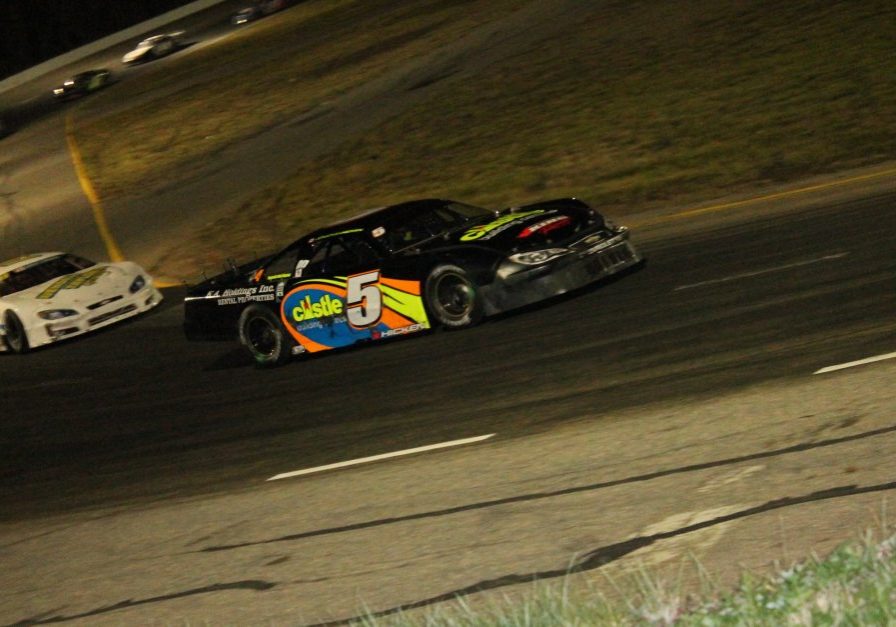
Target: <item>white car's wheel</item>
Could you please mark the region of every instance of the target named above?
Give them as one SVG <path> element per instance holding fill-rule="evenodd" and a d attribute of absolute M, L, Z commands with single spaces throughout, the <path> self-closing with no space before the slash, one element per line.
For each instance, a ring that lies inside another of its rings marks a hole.
<path fill-rule="evenodd" d="M 26 353 L 30 350 L 30 346 L 26 332 L 18 316 L 13 311 L 7 311 L 4 316 L 5 333 L 4 340 L 7 347 L 12 353 L 22 354 Z"/>

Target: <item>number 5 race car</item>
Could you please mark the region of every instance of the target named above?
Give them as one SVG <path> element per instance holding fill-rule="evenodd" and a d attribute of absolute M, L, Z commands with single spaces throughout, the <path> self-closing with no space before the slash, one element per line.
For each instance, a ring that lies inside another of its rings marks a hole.
<path fill-rule="evenodd" d="M 570 197 L 496 212 L 449 200 L 418 200 L 382 208 L 301 237 L 258 267 L 235 268 L 191 288 L 185 300 L 184 330 L 189 340 L 239 339 L 260 366 L 281 365 L 292 354 L 320 351 L 422 331 L 435 327 L 460 328 L 473 325 L 482 318 L 566 293 L 640 264 L 642 258 L 629 241 L 628 229 L 615 226 L 586 204 Z"/>
<path fill-rule="evenodd" d="M 163 296 L 153 287 L 150 276 L 139 266 L 131 262 L 95 263 L 71 254 L 59 253 L 39 253 L 0 263 L 0 351 L 27 352 L 32 348 L 85 333 L 147 311 L 161 302 Z"/>

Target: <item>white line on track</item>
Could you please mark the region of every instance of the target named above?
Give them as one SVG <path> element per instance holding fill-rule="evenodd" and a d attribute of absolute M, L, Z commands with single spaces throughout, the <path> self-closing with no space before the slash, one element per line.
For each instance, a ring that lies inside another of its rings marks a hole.
<path fill-rule="evenodd" d="M 456 440 L 388 453 L 341 462 L 300 470 L 278 474 L 266 480 L 271 481 L 351 466 L 392 458 L 440 449 L 465 445 L 483 441 L 496 436 L 491 434 Z"/>
<path fill-rule="evenodd" d="M 896 358 L 896 352 L 894 352 L 864 359 L 821 368 L 813 373 L 817 375 L 849 368 L 885 360 Z"/>
<path fill-rule="evenodd" d="M 721 283 L 768 274 L 789 269 L 837 259 L 847 256 L 849 252 L 841 252 L 817 258 L 793 263 L 737 275 L 690 284 L 679 286 L 673 289 L 677 291 L 708 285 Z"/>

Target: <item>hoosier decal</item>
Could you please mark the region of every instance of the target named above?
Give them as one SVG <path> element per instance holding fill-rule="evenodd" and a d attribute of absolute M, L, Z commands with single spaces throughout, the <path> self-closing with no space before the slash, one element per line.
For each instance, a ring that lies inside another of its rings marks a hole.
<path fill-rule="evenodd" d="M 62 277 L 56 280 L 47 287 L 35 297 L 39 299 L 50 299 L 56 296 L 61 290 L 68 289 L 77 289 L 86 286 L 94 285 L 101 276 L 107 272 L 108 268 L 103 267 L 92 268 L 82 272 Z"/>

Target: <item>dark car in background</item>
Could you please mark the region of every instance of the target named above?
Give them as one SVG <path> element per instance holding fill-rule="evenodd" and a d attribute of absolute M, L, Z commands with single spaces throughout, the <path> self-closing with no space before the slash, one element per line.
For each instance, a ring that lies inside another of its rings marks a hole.
<path fill-rule="evenodd" d="M 102 68 L 100 69 L 93 69 L 78 73 L 64 81 L 62 84 L 56 87 L 52 91 L 54 98 L 61 101 L 75 99 L 86 95 L 109 85 L 113 79 L 112 73 L 108 69 Z"/>
<path fill-rule="evenodd" d="M 629 241 L 628 229 L 616 226 L 579 199 L 567 198 L 496 211 L 449 200 L 423 199 L 386 207 L 310 233 L 259 264 L 249 264 L 204 281 L 189 290 L 185 302 L 184 330 L 189 340 L 240 340 L 260 366 L 281 365 L 293 354 L 311 353 L 443 327 L 455 329 L 470 326 L 489 316 L 567 293 L 641 264 L 642 257 Z"/>
<path fill-rule="evenodd" d="M 231 18 L 231 23 L 235 25 L 241 25 L 255 20 L 285 8 L 287 4 L 285 0 L 260 0 L 252 4 L 237 11 Z"/>

